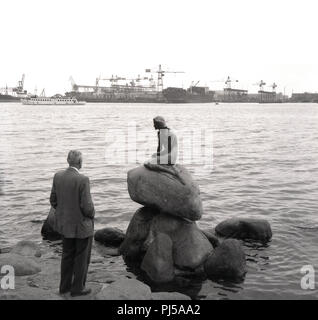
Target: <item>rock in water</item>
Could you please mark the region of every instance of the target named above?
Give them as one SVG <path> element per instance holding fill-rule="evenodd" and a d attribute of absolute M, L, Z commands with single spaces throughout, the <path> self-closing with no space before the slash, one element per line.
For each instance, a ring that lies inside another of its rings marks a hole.
<path fill-rule="evenodd" d="M 213 251 L 206 261 L 204 265 L 204 269 L 209 278 L 215 279 L 215 278 L 219 279 L 242 280 L 246 272 L 246 263 L 245 254 L 239 241 L 234 239 L 226 239 Z"/>
<path fill-rule="evenodd" d="M 215 230 L 218 235 L 228 238 L 245 239 L 249 239 L 256 240 L 264 242 L 271 240 L 272 234 L 271 227 L 268 221 L 262 219 L 242 218 L 231 218 L 233 219 L 228 219 L 222 222 L 216 226 Z"/>
<path fill-rule="evenodd" d="M 129 259 L 138 260 L 142 258 L 146 250 L 144 244 L 149 234 L 151 222 L 154 217 L 158 214 L 158 211 L 151 208 L 143 207 L 138 209 L 131 220 L 127 229 L 125 238 L 120 247 L 119 251 L 125 258 Z"/>
<path fill-rule="evenodd" d="M 38 245 L 35 243 L 31 241 L 25 241 L 25 240 L 18 242 L 12 249 L 9 253 L 13 253 L 24 256 L 37 257 L 41 257 L 41 251 Z"/>
<path fill-rule="evenodd" d="M 169 236 L 165 234 L 159 233 L 156 237 L 151 243 L 142 262 L 141 267 L 147 274 L 152 281 L 159 283 L 169 282 L 173 280 L 174 276 L 174 266 L 172 254 L 172 248 L 173 244 Z"/>
<path fill-rule="evenodd" d="M 150 287 L 143 283 L 137 280 L 124 278 L 116 281 L 108 285 L 104 286 L 100 292 L 96 296 L 96 300 L 151 300 L 151 292 Z"/>
<path fill-rule="evenodd" d="M 172 166 L 177 174 L 170 174 L 168 168 L 158 165 L 155 167 L 159 170 L 149 170 L 144 165 L 128 171 L 128 191 L 132 200 L 143 205 L 157 208 L 163 212 L 180 217 L 195 221 L 200 219 L 202 215 L 202 204 L 200 196 L 200 191 L 198 185 L 193 180 L 190 174 L 183 166 L 179 165 Z M 159 169 L 163 167 L 165 171 Z"/>
<path fill-rule="evenodd" d="M 218 239 L 214 234 L 212 230 L 207 229 L 205 230 L 201 230 L 202 232 L 207 238 L 210 242 L 212 244 L 213 248 L 216 248 L 220 243 L 220 241 Z"/>
<path fill-rule="evenodd" d="M 114 246 L 116 247 L 120 245 L 124 241 L 125 237 L 125 235 L 120 229 L 116 228 L 107 227 L 96 231 L 94 237 L 95 241 L 97 241 L 107 246 Z"/>
<path fill-rule="evenodd" d="M 49 213 L 49 214 L 42 227 L 41 232 L 42 235 L 44 240 L 56 241 L 62 239 L 62 235 L 57 232 L 54 230 L 55 222 L 55 210 L 52 206 Z"/>
<path fill-rule="evenodd" d="M 173 243 L 173 256 L 174 264 L 181 269 L 190 269 L 194 270 L 202 265 L 213 249 L 213 248 L 206 236 L 200 231 L 195 222 L 182 219 L 165 214 L 159 214 L 152 220 L 150 236 L 154 238 L 161 233 L 167 234 L 171 239 Z"/>
<path fill-rule="evenodd" d="M 22 276 L 35 274 L 41 271 L 39 264 L 32 259 L 28 257 L 23 256 L 13 253 L 9 253 L 5 254 L 1 254 L 0 257 L 0 269 L 5 265 L 9 265 L 13 267 L 16 276 Z"/>

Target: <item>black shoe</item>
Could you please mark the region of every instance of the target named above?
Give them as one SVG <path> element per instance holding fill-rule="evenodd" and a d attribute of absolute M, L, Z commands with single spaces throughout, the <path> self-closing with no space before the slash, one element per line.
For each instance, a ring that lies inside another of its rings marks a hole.
<path fill-rule="evenodd" d="M 71 291 L 69 290 L 65 291 L 59 291 L 59 294 L 62 295 L 66 294 Z"/>
<path fill-rule="evenodd" d="M 71 292 L 71 296 L 73 297 L 86 295 L 90 294 L 92 290 L 89 288 L 87 289 L 85 289 L 80 292 Z"/>

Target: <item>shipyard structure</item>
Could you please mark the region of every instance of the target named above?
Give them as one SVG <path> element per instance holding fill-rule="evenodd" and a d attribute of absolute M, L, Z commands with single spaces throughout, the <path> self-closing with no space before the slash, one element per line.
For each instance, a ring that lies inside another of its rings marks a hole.
<path fill-rule="evenodd" d="M 169 73 L 185 73 L 182 71 L 167 71 L 162 69 L 160 64 L 157 70 L 146 69 L 145 71 L 151 75 L 149 76 L 130 78 L 115 76 L 113 75 L 109 78 L 97 77 L 94 85 L 78 85 L 71 77 L 72 90 L 64 95 L 68 97 L 74 97 L 78 100 L 89 102 L 99 102 L 103 103 L 107 102 L 136 103 L 193 103 L 244 102 L 267 103 L 277 103 L 284 102 L 285 98 L 282 94 L 277 94 L 275 90 L 277 86 L 274 82 L 270 91 L 266 91 L 264 87 L 266 83 L 262 80 L 258 83 L 259 89 L 258 94 L 251 94 L 246 90 L 232 88 L 232 83 L 237 81 L 228 77 L 224 81 L 225 89 L 218 91 L 212 90 L 206 86 L 199 86 L 200 81 L 192 82 L 189 88 L 185 89 L 178 87 L 170 87 L 164 88 L 163 83 L 164 76 Z M 107 83 L 107 85 L 102 85 L 102 83 Z"/>

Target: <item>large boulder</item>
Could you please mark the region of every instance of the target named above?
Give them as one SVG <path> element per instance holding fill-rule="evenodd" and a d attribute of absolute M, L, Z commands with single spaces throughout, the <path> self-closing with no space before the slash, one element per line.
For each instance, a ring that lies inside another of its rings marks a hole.
<path fill-rule="evenodd" d="M 171 239 L 173 243 L 173 258 L 175 266 L 181 269 L 189 269 L 194 270 L 202 265 L 213 249 L 211 244 L 204 234 L 200 231 L 195 222 L 182 219 L 165 214 L 158 214 L 152 221 L 150 235 L 150 237 L 154 238 L 161 233 L 167 234 Z"/>
<path fill-rule="evenodd" d="M 9 252 L 16 254 L 24 256 L 35 257 L 41 257 L 41 251 L 38 245 L 35 243 L 31 241 L 24 240 L 19 242 L 12 248 L 13 249 Z"/>
<path fill-rule="evenodd" d="M 116 281 L 108 285 L 105 285 L 102 289 L 96 296 L 96 300 L 151 300 L 151 292 L 150 287 L 143 283 L 134 279 L 130 279 L 124 278 Z"/>
<path fill-rule="evenodd" d="M 262 219 L 242 218 L 232 218 L 224 221 L 218 224 L 215 229 L 215 232 L 219 235 L 223 237 L 230 238 L 243 239 L 241 240 L 249 239 L 256 240 L 264 242 L 271 240 L 272 234 L 271 227 L 268 221 Z"/>
<path fill-rule="evenodd" d="M 209 229 L 205 229 L 203 230 L 201 229 L 202 232 L 207 238 L 210 242 L 212 244 L 213 248 L 216 248 L 220 243 L 219 239 L 216 236 L 213 231 Z"/>
<path fill-rule="evenodd" d="M 29 257 L 18 255 L 20 254 L 11 253 L 7 253 L 5 254 L 1 254 L 0 257 L 0 270 L 4 265 L 8 265 L 13 267 L 14 268 L 15 276 L 22 276 L 35 274 L 41 271 L 41 269 L 38 263 L 34 260 Z"/>
<path fill-rule="evenodd" d="M 156 170 L 151 170 L 143 166 L 138 167 L 133 169 L 128 172 L 128 191 L 132 200 L 143 205 L 157 208 L 161 211 L 173 215 L 195 221 L 200 219 L 203 211 L 199 188 L 198 184 L 194 182 L 189 172 L 181 165 L 170 166 L 152 165 Z"/>
<path fill-rule="evenodd" d="M 55 209 L 52 207 L 51 207 L 47 218 L 44 222 L 41 230 L 41 234 L 44 240 L 55 241 L 60 240 L 62 239 L 62 235 L 56 231 L 55 230 Z"/>
<path fill-rule="evenodd" d="M 241 280 L 244 276 L 246 272 L 246 263 L 245 254 L 239 241 L 235 239 L 226 239 L 213 251 L 206 261 L 204 265 L 204 269 L 209 278 L 216 279 L 214 278 L 220 279 Z"/>
<path fill-rule="evenodd" d="M 150 229 L 151 222 L 154 217 L 158 214 L 158 211 L 151 208 L 143 207 L 138 209 L 131 220 L 127 229 L 125 238 L 120 247 L 119 251 L 124 257 L 128 259 L 137 260 L 142 259 L 147 249 L 145 246 L 145 242 L 148 237 Z"/>
<path fill-rule="evenodd" d="M 169 236 L 165 234 L 159 233 L 151 243 L 142 262 L 141 267 L 147 274 L 152 281 L 159 283 L 169 282 L 173 280 L 174 276 L 174 264 L 172 254 L 172 248 L 173 244 Z"/>
<path fill-rule="evenodd" d="M 124 241 L 125 237 L 125 235 L 120 229 L 116 228 L 107 227 L 102 229 L 95 232 L 94 237 L 95 241 L 99 242 L 107 246 L 114 246 L 116 247 L 120 245 Z"/>

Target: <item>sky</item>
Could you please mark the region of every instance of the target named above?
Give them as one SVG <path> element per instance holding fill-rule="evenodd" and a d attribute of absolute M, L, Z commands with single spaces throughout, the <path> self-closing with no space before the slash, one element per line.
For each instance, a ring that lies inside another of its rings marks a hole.
<path fill-rule="evenodd" d="M 32 92 L 36 87 L 39 93 L 44 87 L 47 94 L 63 93 L 71 89 L 70 76 L 79 84 L 94 84 L 96 77 L 108 78 L 112 75 L 135 77 L 139 74 L 143 75 L 146 68 L 156 70 L 160 63 L 164 70 L 186 72 L 166 75 L 164 85 L 187 87 L 193 80 L 212 89 L 222 89 L 227 76 L 239 81 L 232 87 L 247 89 L 252 93 L 258 90 L 256 83 L 263 79 L 267 84 L 278 83 L 277 91 L 288 93 L 308 91 L 318 92 L 318 43 L 317 39 L 318 21 L 317 17 L 318 2 L 310 0 L 265 0 L 206 0 L 159 0 L 88 0 L 0 0 L 0 35 L 1 39 L 0 52 L 0 87 L 15 86 L 23 73 L 25 74 L 25 88 Z"/>

